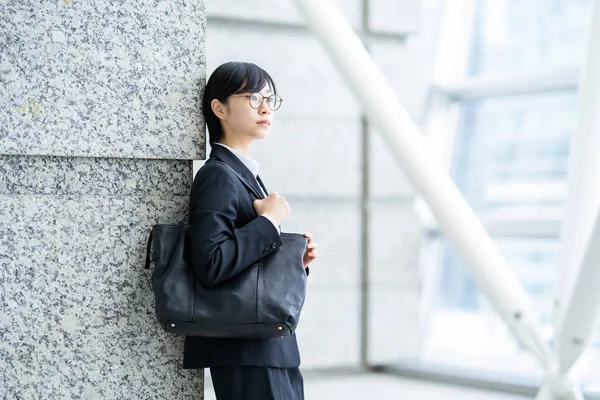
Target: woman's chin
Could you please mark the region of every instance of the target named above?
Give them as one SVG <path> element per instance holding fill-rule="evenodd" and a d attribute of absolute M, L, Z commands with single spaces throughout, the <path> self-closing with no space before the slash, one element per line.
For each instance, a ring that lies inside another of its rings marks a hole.
<path fill-rule="evenodd" d="M 268 135 L 268 129 L 264 129 L 258 131 L 253 135 L 255 139 L 263 139 L 267 137 Z"/>

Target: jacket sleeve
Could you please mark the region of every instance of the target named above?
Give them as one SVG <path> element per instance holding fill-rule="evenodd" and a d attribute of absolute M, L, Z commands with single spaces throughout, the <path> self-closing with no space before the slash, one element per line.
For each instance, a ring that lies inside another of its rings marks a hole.
<path fill-rule="evenodd" d="M 239 274 L 246 268 L 277 249 L 283 244 L 278 231 L 268 219 L 262 216 L 257 217 L 239 229 L 234 228 L 240 195 L 235 180 L 238 179 L 223 167 L 217 164 L 203 166 L 198 173 L 197 181 L 194 185 L 190 200 L 190 228 L 188 232 L 188 248 L 192 264 L 201 283 L 207 286 L 215 285 Z"/>

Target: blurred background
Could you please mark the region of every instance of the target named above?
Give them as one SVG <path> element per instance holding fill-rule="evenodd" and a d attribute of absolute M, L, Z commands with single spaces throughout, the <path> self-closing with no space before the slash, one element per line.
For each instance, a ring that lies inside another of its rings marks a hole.
<path fill-rule="evenodd" d="M 381 137 L 316 37 L 306 27 L 292 0 L 247 2 L 223 0 L 207 2 L 207 76 L 221 63 L 232 60 L 252 61 L 267 70 L 274 78 L 284 102 L 266 141 L 255 144 L 250 154 L 261 163 L 261 175 L 268 189 L 285 195 L 293 210 L 283 230 L 313 233 L 321 251 L 310 276 L 308 296 L 298 333 L 309 398 L 326 398 L 347 391 L 346 396 L 387 393 L 416 398 L 508 398 L 508 391 L 532 397 L 544 373 L 534 358 L 522 348 L 470 277 L 460 258 L 395 162 Z M 535 304 L 548 345 L 553 339 L 552 317 L 561 221 L 566 193 L 570 138 L 576 124 L 579 74 L 585 55 L 592 0 L 340 0 L 336 1 L 452 178 L 482 221 Z M 600 390 L 600 334 L 576 368 L 589 395 Z M 438 387 L 426 380 L 414 383 L 414 377 L 506 392 L 502 394 L 454 392 L 448 387 L 437 394 L 425 391 Z M 355 375 L 360 371 L 379 371 L 384 375 Z"/>

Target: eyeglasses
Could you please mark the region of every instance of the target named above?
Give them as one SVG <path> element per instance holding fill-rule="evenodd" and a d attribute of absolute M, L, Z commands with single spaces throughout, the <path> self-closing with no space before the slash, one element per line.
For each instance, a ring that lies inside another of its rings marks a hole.
<path fill-rule="evenodd" d="M 263 103 L 266 98 L 267 100 L 267 104 L 269 108 L 273 111 L 278 110 L 281 106 L 283 99 L 279 95 L 275 94 L 271 94 L 270 96 L 266 97 L 259 93 L 253 93 L 249 95 L 235 95 L 229 97 L 239 97 L 243 96 L 249 99 L 250 106 L 255 109 L 260 108 Z"/>

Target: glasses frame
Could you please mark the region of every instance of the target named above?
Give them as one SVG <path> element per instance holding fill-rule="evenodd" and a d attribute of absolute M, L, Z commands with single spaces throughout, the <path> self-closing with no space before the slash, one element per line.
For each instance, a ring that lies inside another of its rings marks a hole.
<path fill-rule="evenodd" d="M 272 94 L 266 97 L 260 93 L 256 92 L 255 92 L 248 95 L 233 95 L 229 97 L 244 97 L 248 98 L 248 101 L 250 105 L 253 109 L 259 109 L 264 103 L 265 99 L 268 99 L 267 104 L 268 108 L 272 111 L 277 111 L 281 106 L 283 102 L 283 100 L 280 96 L 276 94 Z M 262 97 L 262 101 L 261 101 L 259 106 L 258 107 L 254 107 L 250 98 L 254 95 L 256 95 Z M 279 105 L 277 108 L 273 109 L 270 104 L 270 100 L 272 97 L 279 98 Z"/>

